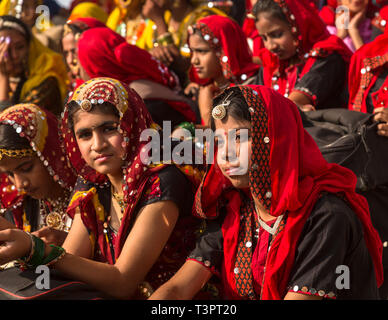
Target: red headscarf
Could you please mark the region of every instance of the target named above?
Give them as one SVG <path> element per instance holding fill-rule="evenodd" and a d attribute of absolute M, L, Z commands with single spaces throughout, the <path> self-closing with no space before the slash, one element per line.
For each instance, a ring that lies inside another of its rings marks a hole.
<path fill-rule="evenodd" d="M 251 112 L 251 127 L 252 147 L 251 164 L 250 177 L 250 188 L 252 195 L 258 198 L 271 215 L 276 217 L 285 213 L 287 216 L 286 223 L 274 239 L 268 253 L 261 296 L 262 299 L 284 299 L 290 275 L 294 262 L 298 241 L 304 225 L 321 193 L 326 192 L 341 194 L 351 207 L 363 225 L 365 241 L 374 263 L 377 282 L 380 286 L 383 280 L 382 263 L 382 245 L 378 234 L 372 226 L 367 201 L 355 192 L 356 176 L 349 170 L 336 164 L 327 163 L 311 136 L 304 130 L 298 109 L 294 103 L 274 91 L 263 86 L 238 86 L 246 100 Z M 195 202 L 197 215 L 207 218 L 214 218 L 218 216 L 219 204 L 224 200 L 228 201 L 227 212 L 222 228 L 224 243 L 223 278 L 227 295 L 238 299 L 234 269 L 240 222 L 241 199 L 239 192 L 232 188 L 230 183 L 222 174 L 218 166 L 214 163 L 209 170 L 197 192 Z"/>
<path fill-rule="evenodd" d="M 388 62 L 388 46 L 387 48 L 388 35 L 387 28 L 385 33 L 379 36 L 373 41 L 363 46 L 354 53 L 351 60 L 349 74 L 349 109 L 363 112 L 367 112 L 366 98 L 370 89 L 374 84 L 382 68 L 382 66 Z M 382 106 L 387 106 L 388 100 L 388 90 L 383 89 L 374 95 L 374 108 L 378 108 Z M 376 100 L 384 103 L 382 104 L 375 104 Z M 382 87 L 387 87 L 387 85 L 383 85 Z"/>
<path fill-rule="evenodd" d="M 320 18 L 316 9 L 304 0 L 272 0 L 277 3 L 282 10 L 291 26 L 291 31 L 294 37 L 299 40 L 299 44 L 297 51 L 301 59 L 305 62 L 299 78 L 302 78 L 310 69 L 318 57 L 323 57 L 335 52 L 341 55 L 345 62 L 349 62 L 352 54 L 340 38 L 334 35 L 330 35 L 326 28 L 326 26 Z M 273 74 L 280 71 L 280 78 L 277 83 L 279 86 L 278 92 L 285 95 L 287 85 L 291 91 L 295 85 L 296 79 L 282 79 L 283 70 L 288 66 L 288 61 L 281 61 L 271 52 L 264 48 L 259 55 L 264 67 L 264 83 L 266 86 L 273 87 Z"/>
<path fill-rule="evenodd" d="M 94 28 L 83 33 L 78 44 L 78 53 L 81 64 L 91 78 L 102 77 L 108 77 L 120 80 L 128 85 L 133 81 L 141 79 L 147 79 L 169 87 L 174 88 L 177 84 L 175 77 L 164 65 L 154 58 L 146 51 L 135 46 L 127 43 L 125 39 L 115 32 L 108 28 Z"/>
<path fill-rule="evenodd" d="M 96 28 L 85 31 L 82 35 L 78 43 L 78 54 L 80 62 L 82 66 L 91 78 L 102 77 L 108 77 L 120 80 L 128 85 L 133 81 L 142 79 L 156 82 L 171 89 L 175 89 L 179 85 L 177 77 L 164 65 L 145 50 L 141 49 L 134 45 L 128 44 L 124 38 L 115 32 L 108 28 Z M 168 100 L 167 103 L 174 109 L 181 113 L 190 121 L 195 121 L 195 115 L 190 106 L 182 101 L 174 101 Z"/>
<path fill-rule="evenodd" d="M 76 180 L 76 175 L 72 169 L 70 163 L 68 162 L 61 138 L 59 134 L 58 121 L 56 117 L 48 111 L 33 104 L 18 104 L 3 111 L 0 116 L 0 123 L 11 125 L 21 137 L 25 138 L 29 141 L 30 145 L 55 181 L 59 183 L 63 188 L 72 191 Z M 1 175 L 0 199 L 3 209 L 18 209 L 13 211 L 16 225 L 19 229 L 23 227 L 22 214 L 23 214 L 21 206 L 24 196 L 19 194 L 16 188 L 11 184 L 6 175 Z"/>
<path fill-rule="evenodd" d="M 201 19 L 193 26 L 189 28 L 189 33 L 193 33 L 193 29 L 197 29 L 200 31 L 203 38 L 217 54 L 222 68 L 224 77 L 233 83 L 238 84 L 246 80 L 258 72 L 259 67 L 260 66 L 252 62 L 252 54 L 245 35 L 242 29 L 235 21 L 228 17 L 213 15 Z"/>

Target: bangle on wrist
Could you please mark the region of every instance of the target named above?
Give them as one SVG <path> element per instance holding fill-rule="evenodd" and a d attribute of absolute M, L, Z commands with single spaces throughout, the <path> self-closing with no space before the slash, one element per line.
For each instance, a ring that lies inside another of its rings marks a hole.
<path fill-rule="evenodd" d="M 157 43 L 160 45 L 165 45 L 174 44 L 173 38 L 171 33 L 169 32 L 167 32 L 157 37 Z"/>

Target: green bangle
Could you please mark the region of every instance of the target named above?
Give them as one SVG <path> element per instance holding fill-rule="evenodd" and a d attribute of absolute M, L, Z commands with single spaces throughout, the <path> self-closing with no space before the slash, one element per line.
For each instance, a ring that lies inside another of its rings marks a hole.
<path fill-rule="evenodd" d="M 58 246 L 50 245 L 50 246 L 52 249 L 48 255 L 43 261 L 42 264 L 47 265 L 53 264 L 54 263 L 60 259 L 66 253 L 64 248 Z"/>
<path fill-rule="evenodd" d="M 178 127 L 188 130 L 192 136 L 193 138 L 195 135 L 195 125 L 193 123 L 189 122 L 184 122 L 180 124 L 179 123 Z"/>
<path fill-rule="evenodd" d="M 39 238 L 33 235 L 30 235 L 32 239 L 34 248 L 32 255 L 30 254 L 28 258 L 24 257 L 19 260 L 21 264 L 28 268 L 35 268 L 40 265 L 41 265 L 44 258 L 45 245 L 43 241 Z"/>

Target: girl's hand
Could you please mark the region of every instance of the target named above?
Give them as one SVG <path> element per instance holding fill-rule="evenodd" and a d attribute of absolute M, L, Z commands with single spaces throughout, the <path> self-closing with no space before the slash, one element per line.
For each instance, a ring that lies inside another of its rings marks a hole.
<path fill-rule="evenodd" d="M 349 25 L 349 33 L 354 32 L 357 30 L 358 33 L 358 28 L 361 22 L 365 21 L 366 9 L 365 9 L 359 12 L 350 20 Z"/>
<path fill-rule="evenodd" d="M 63 243 L 66 238 L 68 233 L 64 231 L 59 230 L 46 226 L 32 233 L 34 235 L 40 238 L 47 244 L 52 244 L 58 246 L 62 246 Z"/>
<path fill-rule="evenodd" d="M 376 108 L 374 111 L 375 115 L 374 117 L 374 121 L 378 122 L 379 121 L 383 123 L 378 124 L 377 129 L 377 134 L 378 134 L 382 136 L 388 137 L 388 109 L 383 107 L 379 107 L 381 108 Z"/>
<path fill-rule="evenodd" d="M 6 39 L 10 39 L 9 37 L 3 38 L 5 37 L 0 37 L 0 76 L 3 76 L 8 77 L 8 74 L 6 66 L 7 66 L 7 63 L 9 63 L 9 48 L 10 42 Z"/>
<path fill-rule="evenodd" d="M 336 15 L 335 23 L 337 31 L 337 36 L 343 39 L 348 35 L 348 27 L 345 22 L 346 14 L 345 12 L 341 12 Z"/>
<path fill-rule="evenodd" d="M 21 230 L 17 229 L 9 229 L 0 231 L 0 265 L 7 263 L 14 260 L 25 256 L 29 254 L 32 245 L 31 238 L 27 233 Z"/>

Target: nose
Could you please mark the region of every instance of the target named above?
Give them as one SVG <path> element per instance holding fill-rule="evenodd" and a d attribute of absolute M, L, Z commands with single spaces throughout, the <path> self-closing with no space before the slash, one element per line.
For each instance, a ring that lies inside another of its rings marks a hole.
<path fill-rule="evenodd" d="M 268 50 L 272 52 L 277 50 L 278 49 L 278 45 L 277 42 L 272 39 L 268 38 L 265 44 L 265 45 Z"/>
<path fill-rule="evenodd" d="M 28 179 L 21 175 L 16 174 L 15 173 L 13 178 L 15 186 L 19 190 L 24 190 L 29 188 L 30 187 L 30 183 Z"/>
<path fill-rule="evenodd" d="M 234 139 L 229 138 L 226 135 L 220 139 L 222 139 L 222 145 L 219 149 L 218 151 L 222 160 L 230 162 L 235 162 L 238 158 L 237 149 L 236 143 Z"/>
<path fill-rule="evenodd" d="M 197 65 L 199 64 L 199 60 L 198 57 L 195 52 L 193 54 L 192 52 L 191 60 L 191 64 L 193 65 Z"/>
<path fill-rule="evenodd" d="M 103 135 L 104 134 L 102 134 L 98 132 L 93 132 L 91 150 L 95 152 L 100 153 L 104 150 L 107 144 Z"/>

